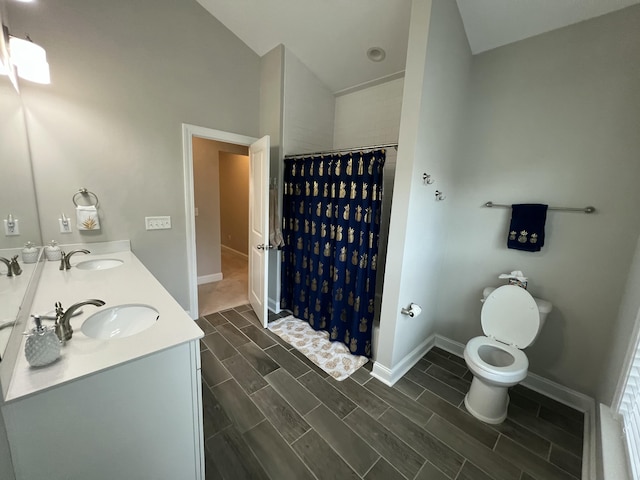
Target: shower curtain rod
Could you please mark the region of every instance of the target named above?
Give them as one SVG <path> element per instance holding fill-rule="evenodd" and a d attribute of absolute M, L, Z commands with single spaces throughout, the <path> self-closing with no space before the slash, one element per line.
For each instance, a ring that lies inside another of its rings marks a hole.
<path fill-rule="evenodd" d="M 374 150 L 384 148 L 395 148 L 397 151 L 398 143 L 392 143 L 390 144 L 384 144 L 350 148 L 332 150 L 306 153 L 303 154 L 287 155 L 283 158 L 290 158 L 294 159 L 327 154 L 344 153 Z"/>

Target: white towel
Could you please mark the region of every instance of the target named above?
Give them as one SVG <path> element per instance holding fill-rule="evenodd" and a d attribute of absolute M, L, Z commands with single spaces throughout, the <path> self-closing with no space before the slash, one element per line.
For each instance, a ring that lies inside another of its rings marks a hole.
<path fill-rule="evenodd" d="M 98 213 L 96 206 L 76 206 L 77 222 L 77 230 L 99 230 L 100 228 Z"/>
<path fill-rule="evenodd" d="M 284 241 L 281 230 L 278 203 L 278 192 L 277 188 L 271 188 L 269 192 L 269 240 L 271 245 L 275 248 L 279 248 L 284 246 Z"/>

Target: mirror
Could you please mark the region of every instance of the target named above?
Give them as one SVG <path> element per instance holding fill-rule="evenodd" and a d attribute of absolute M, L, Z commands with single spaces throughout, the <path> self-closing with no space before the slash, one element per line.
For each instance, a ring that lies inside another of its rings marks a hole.
<path fill-rule="evenodd" d="M 0 256 L 8 258 L 14 255 L 19 255 L 22 248 L 27 241 L 42 245 L 28 140 L 22 102 L 19 94 L 7 75 L 0 75 L 0 178 L 2 182 L 0 189 Z M 11 331 L 11 323 L 16 317 L 33 269 L 33 264 L 25 266 L 20 255 L 19 262 L 23 271 L 21 276 L 9 278 L 4 263 L 0 263 L 0 358 L 4 355 L 5 347 Z M 5 236 L 4 221 L 9 215 L 18 220 L 19 235 Z M 5 36 L 0 34 L 0 59 L 5 65 L 6 59 Z M 3 25 L 7 25 L 7 20 L 4 0 L 0 0 L 0 20 Z"/>

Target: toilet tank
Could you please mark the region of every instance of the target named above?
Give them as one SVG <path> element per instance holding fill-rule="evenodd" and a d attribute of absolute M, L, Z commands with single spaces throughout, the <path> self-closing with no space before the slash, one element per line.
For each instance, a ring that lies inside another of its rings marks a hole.
<path fill-rule="evenodd" d="M 540 327 L 538 332 L 538 336 L 544 325 L 548 315 L 552 309 L 552 304 L 545 300 L 533 297 L 537 305 L 539 311 L 540 319 Z M 483 299 L 480 301 L 482 302 L 498 287 L 486 287 L 483 291 Z"/>

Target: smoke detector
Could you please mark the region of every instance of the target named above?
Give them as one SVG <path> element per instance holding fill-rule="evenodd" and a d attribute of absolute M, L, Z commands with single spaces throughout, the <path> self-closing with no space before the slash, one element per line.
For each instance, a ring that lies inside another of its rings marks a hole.
<path fill-rule="evenodd" d="M 377 62 L 381 62 L 386 57 L 386 53 L 384 49 L 380 47 L 372 47 L 367 50 L 367 57 L 372 61 Z"/>

